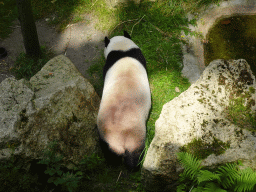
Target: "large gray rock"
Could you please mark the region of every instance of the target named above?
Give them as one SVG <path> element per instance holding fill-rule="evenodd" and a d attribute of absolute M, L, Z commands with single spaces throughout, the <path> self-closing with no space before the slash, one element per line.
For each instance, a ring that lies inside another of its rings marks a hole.
<path fill-rule="evenodd" d="M 13 78 L 6 79 L 0 85 L 0 115 L 1 119 L 0 124 L 0 159 L 7 158 L 10 156 L 10 150 L 5 144 L 14 142 L 16 149 L 20 149 L 17 154 L 34 159 L 42 158 L 43 152 L 49 142 L 56 140 L 58 141 L 58 153 L 64 156 L 64 162 L 70 162 L 77 163 L 86 155 L 90 155 L 97 150 L 97 142 L 98 136 L 95 128 L 96 120 L 100 99 L 93 87 L 78 71 L 72 63 L 67 57 L 61 55 L 52 59 L 34 76 L 30 80 L 30 82 L 23 80 L 18 81 Z"/>
<path fill-rule="evenodd" d="M 20 114 L 28 105 L 31 101 L 35 93 L 29 88 L 29 84 L 26 80 L 22 79 L 18 81 L 14 78 L 6 78 L 0 85 L 0 159 L 10 158 L 11 149 L 10 146 L 15 146 L 16 148 L 13 154 L 20 154 L 23 149 L 20 139 L 20 135 L 17 133 L 17 129 L 22 118 Z"/>
<path fill-rule="evenodd" d="M 244 165 L 256 169 L 256 140 L 255 127 L 249 123 L 249 119 L 253 121 L 253 115 L 251 119 L 246 115 L 251 114 L 255 114 L 255 102 L 256 96 L 255 91 L 256 87 L 255 82 L 255 78 L 247 62 L 243 59 L 226 61 L 222 60 L 216 60 L 210 63 L 206 68 L 198 81 L 178 97 L 167 103 L 163 107 L 160 117 L 156 122 L 155 131 L 155 136 L 148 150 L 143 166 L 142 172 L 146 187 L 149 191 L 162 191 L 170 189 L 171 183 L 178 179 L 179 174 L 182 169 L 177 160 L 176 153 L 181 151 L 181 149 L 195 154 L 203 159 L 202 166 L 214 167 L 220 164 L 241 160 Z"/>

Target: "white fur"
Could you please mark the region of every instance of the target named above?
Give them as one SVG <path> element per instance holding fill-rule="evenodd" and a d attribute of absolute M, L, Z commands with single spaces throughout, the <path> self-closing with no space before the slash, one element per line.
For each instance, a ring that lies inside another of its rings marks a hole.
<path fill-rule="evenodd" d="M 106 59 L 107 57 L 108 53 L 114 50 L 121 50 L 125 51 L 130 49 L 133 48 L 139 48 L 132 40 L 123 36 L 116 36 L 112 38 L 111 38 L 109 43 L 107 47 L 105 47 L 104 51 L 104 55 Z"/>
<path fill-rule="evenodd" d="M 133 151 L 144 141 L 146 134 L 146 122 L 151 105 L 151 97 L 149 84 L 146 71 L 140 62 L 135 59 L 129 57 L 125 57 L 117 61 L 108 71 L 105 78 L 103 93 L 98 116 L 97 123 L 99 127 L 99 132 L 102 138 L 104 138 L 112 150 L 119 154 L 123 154 L 125 150 Z"/>

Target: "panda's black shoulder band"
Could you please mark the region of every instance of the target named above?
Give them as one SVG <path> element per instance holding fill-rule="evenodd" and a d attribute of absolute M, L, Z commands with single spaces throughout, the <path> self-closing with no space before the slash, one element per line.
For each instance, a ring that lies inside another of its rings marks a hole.
<path fill-rule="evenodd" d="M 134 48 L 127 51 L 123 51 L 119 50 L 117 51 L 112 51 L 108 54 L 107 58 L 106 63 L 103 69 L 103 80 L 105 80 L 105 76 L 108 70 L 120 59 L 126 57 L 131 57 L 139 61 L 144 67 L 147 71 L 146 66 L 146 62 L 145 58 L 142 53 L 140 49 L 138 48 Z"/>

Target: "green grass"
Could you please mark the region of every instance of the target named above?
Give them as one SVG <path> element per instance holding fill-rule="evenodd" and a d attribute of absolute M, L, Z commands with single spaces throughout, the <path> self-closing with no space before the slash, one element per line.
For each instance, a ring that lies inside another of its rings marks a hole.
<path fill-rule="evenodd" d="M 187 90 L 190 85 L 187 79 L 182 77 L 181 73 L 182 67 L 182 54 L 180 42 L 183 42 L 180 32 L 182 30 L 189 32 L 187 28 L 189 22 L 184 16 L 189 11 L 196 12 L 198 8 L 219 1 L 207 0 L 180 0 L 149 2 L 144 1 L 138 6 L 131 2 L 124 6 L 117 7 L 113 9 L 107 9 L 104 0 L 92 0 L 31 0 L 35 19 L 46 18 L 50 18 L 54 15 L 55 19 L 51 19 L 51 24 L 57 26 L 58 30 L 63 30 L 68 24 L 81 21 L 84 13 L 92 13 L 98 20 L 97 28 L 101 30 L 106 30 L 110 32 L 110 38 L 116 35 L 122 35 L 124 29 L 131 35 L 133 40 L 141 49 L 146 59 L 147 63 L 148 76 L 152 95 L 152 107 L 147 124 L 147 131 L 146 150 L 147 150 L 154 136 L 156 119 L 158 119 L 164 104 L 176 97 L 184 91 Z M 76 190 L 81 192 L 84 187 L 93 191 L 130 191 L 131 189 L 137 191 L 144 191 L 140 180 L 140 173 L 135 173 L 126 179 L 116 181 L 121 169 L 115 169 L 107 168 L 99 163 L 97 168 L 93 168 L 93 171 L 88 171 L 88 166 L 83 173 L 83 177 Z M 17 78 L 24 78 L 29 79 L 36 74 L 50 57 L 47 56 L 47 51 L 43 51 L 44 55 L 41 60 L 37 61 L 32 60 L 23 53 L 18 57 L 14 70 L 16 73 Z M 101 96 L 103 85 L 102 67 L 104 66 L 105 62 L 102 49 L 102 55 L 100 59 L 94 61 L 94 65 L 88 71 L 91 75 L 91 82 L 95 88 L 96 92 Z M 13 185 L 22 185 L 22 182 L 17 178 L 22 178 L 22 176 L 17 177 L 15 174 L 9 178 L 13 178 L 9 185 L 9 189 Z M 15 13 L 15 5 L 7 6 L 2 10 L 6 12 L 11 11 Z M 7 37 L 10 30 L 3 33 L 1 29 L 0 33 L 1 37 Z M 16 18 L 14 13 L 14 16 L 8 15 L 9 27 L 11 21 Z M 177 93 L 175 87 L 179 88 L 181 92 Z M 137 186 L 131 186 L 134 182 Z M 195 21 L 190 21 L 191 25 Z M 19 168 L 21 172 L 25 170 Z M 7 2 L 16 2 L 11 0 Z M 33 175 L 28 178 L 32 179 Z M 36 176 L 34 181 L 36 184 Z M 62 178 L 62 175 L 57 176 Z"/>
<path fill-rule="evenodd" d="M 21 53 L 17 58 L 13 68 L 10 71 L 15 73 L 16 80 L 17 79 L 25 78 L 26 80 L 30 80 L 31 77 L 35 75 L 38 71 L 40 71 L 43 66 L 49 61 L 49 59 L 53 57 L 53 53 L 48 51 L 46 47 L 42 46 L 41 47 L 42 54 L 41 57 L 39 59 L 35 59 L 31 58 L 24 53 Z"/>
<path fill-rule="evenodd" d="M 0 40 L 5 38 L 9 36 L 9 35 L 12 31 L 11 25 L 12 25 L 13 20 L 17 18 L 18 14 L 16 4 L 16 0 L 0 0 L 0 36 Z"/>

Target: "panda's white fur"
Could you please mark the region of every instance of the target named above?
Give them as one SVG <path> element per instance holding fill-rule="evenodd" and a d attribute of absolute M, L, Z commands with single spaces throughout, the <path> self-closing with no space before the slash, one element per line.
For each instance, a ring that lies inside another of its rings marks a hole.
<path fill-rule="evenodd" d="M 111 38 L 110 42 L 106 48 L 105 46 L 104 53 L 105 59 L 107 59 L 107 57 L 110 52 L 115 50 L 119 50 L 126 51 L 132 48 L 139 48 L 132 40 L 123 36 L 116 36 L 112 38 Z"/>
<path fill-rule="evenodd" d="M 138 158 L 134 157 L 141 153 L 145 145 L 146 129 L 146 123 L 151 105 L 151 97 L 149 83 L 145 66 L 135 58 L 124 56 L 116 61 L 106 72 L 104 83 L 103 93 L 97 120 L 97 124 L 100 137 L 102 139 L 107 143 L 110 150 L 117 155 L 125 157 L 128 154 L 127 160 L 128 168 L 134 168 L 138 162 Z M 116 36 L 111 38 L 107 46 L 104 51 L 105 58 L 107 59 L 109 54 L 113 51 L 123 51 L 125 55 L 125 51 L 131 50 L 133 48 L 139 49 L 139 47 L 130 39 L 123 36 Z"/>

